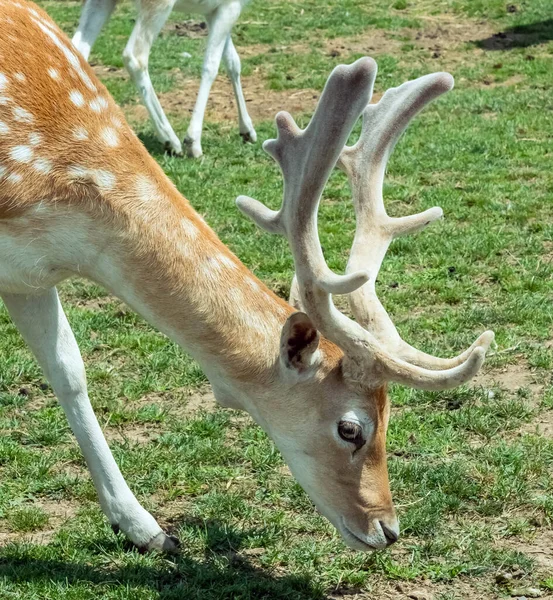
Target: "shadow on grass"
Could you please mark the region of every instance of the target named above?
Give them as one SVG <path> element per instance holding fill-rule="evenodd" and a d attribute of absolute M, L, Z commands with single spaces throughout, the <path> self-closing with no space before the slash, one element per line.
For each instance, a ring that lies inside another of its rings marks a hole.
<path fill-rule="evenodd" d="M 180 525 L 193 530 L 200 527 L 207 536 L 206 560 L 202 561 L 187 557 L 185 546 L 180 556 L 161 561 L 137 560 L 121 566 L 117 542 L 105 539 L 79 545 L 81 550 L 93 549 L 96 555 L 101 548 L 103 559 L 101 565 L 91 565 L 90 560 L 72 561 L 44 557 L 46 552 L 56 555 L 58 546 L 54 544 L 47 547 L 34 547 L 26 545 L 9 545 L 0 551 L 0 581 L 11 584 L 37 585 L 37 589 L 44 590 L 49 583 L 59 591 L 59 586 L 92 589 L 101 597 L 117 593 L 123 589 L 128 593 L 150 590 L 161 600 L 221 600 L 225 599 L 318 600 L 328 598 L 305 576 L 286 575 L 280 577 L 253 564 L 246 554 L 239 554 L 238 550 L 249 533 L 223 528 L 218 523 L 189 520 Z M 106 562 L 105 557 L 113 552 L 114 561 Z"/>
<path fill-rule="evenodd" d="M 553 18 L 547 20 L 525 25 L 516 26 L 495 34 L 485 39 L 476 41 L 477 46 L 485 50 L 493 51 L 506 50 L 517 48 L 524 48 L 544 43 L 553 39 Z"/>
<path fill-rule="evenodd" d="M 160 143 L 154 135 L 148 132 L 141 132 L 135 131 L 136 135 L 151 155 L 164 155 L 164 149 L 163 144 Z"/>

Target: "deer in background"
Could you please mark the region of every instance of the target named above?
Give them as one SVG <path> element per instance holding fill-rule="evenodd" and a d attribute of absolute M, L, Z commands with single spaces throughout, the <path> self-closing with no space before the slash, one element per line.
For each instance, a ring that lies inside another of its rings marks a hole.
<path fill-rule="evenodd" d="M 167 150 L 177 155 L 182 155 L 182 145 L 172 128 L 158 100 L 148 72 L 148 64 L 151 47 L 173 9 L 205 15 L 208 27 L 208 37 L 203 64 L 200 88 L 186 136 L 183 142 L 190 156 L 199 158 L 202 154 L 201 137 L 205 110 L 212 85 L 217 75 L 222 57 L 233 87 L 239 113 L 239 131 L 244 141 L 256 142 L 257 136 L 247 109 L 240 78 L 241 63 L 231 37 L 231 30 L 248 0 L 136 0 L 138 15 L 136 23 L 123 54 L 124 63 L 139 92 L 152 120 L 157 137 Z M 78 28 L 72 40 L 75 46 L 87 61 L 92 47 L 102 28 L 110 16 L 118 0 L 85 0 Z"/>
<path fill-rule="evenodd" d="M 151 158 L 94 72 L 44 11 L 27 1 L 0 0 L 0 294 L 12 319 L 39 362 L 63 408 L 88 465 L 103 510 L 112 526 L 141 548 L 175 551 L 178 540 L 165 534 L 132 493 L 113 458 L 89 401 L 83 360 L 55 289 L 67 277 L 80 276 L 101 284 L 192 354 L 203 368 L 219 404 L 247 411 L 275 442 L 294 475 L 321 512 L 333 523 L 350 547 L 365 551 L 384 548 L 398 539 L 399 525 L 390 493 L 385 446 L 390 407 L 386 384 L 395 381 L 418 389 L 443 390 L 467 382 L 479 371 L 494 333 L 484 332 L 469 349 L 453 359 L 439 359 L 417 350 L 402 340 L 376 296 L 373 288 L 383 256 L 392 238 L 416 231 L 442 216 L 439 208 L 400 218 L 389 218 L 382 202 L 382 183 L 387 159 L 396 141 L 413 116 L 429 102 L 452 87 L 452 76 L 442 73 L 426 76 L 387 91 L 377 105 L 369 105 L 377 67 L 370 57 L 333 69 L 308 127 L 301 131 L 287 112 L 276 115 L 278 138 L 264 145 L 281 167 L 285 185 L 282 208 L 275 213 L 249 197 L 239 197 L 238 206 L 266 230 L 287 236 L 295 263 L 297 294 L 303 310 L 299 312 L 261 283 L 217 237 Z M 358 217 L 353 251 L 344 276 L 331 272 L 325 262 L 317 232 L 317 211 L 323 189 L 337 161 L 348 174 Z M 357 322 L 335 309 L 332 294 L 349 294 Z M 361 137 L 353 147 L 343 147 L 359 115 L 364 115 Z"/>

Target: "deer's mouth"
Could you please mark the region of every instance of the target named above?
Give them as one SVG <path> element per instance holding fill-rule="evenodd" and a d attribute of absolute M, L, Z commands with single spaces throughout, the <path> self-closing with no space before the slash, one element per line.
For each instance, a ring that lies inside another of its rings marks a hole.
<path fill-rule="evenodd" d="M 342 536 L 346 542 L 350 547 L 354 549 L 368 552 L 380 549 L 376 546 L 372 545 L 365 541 L 358 535 L 351 530 L 346 524 L 344 519 L 342 517 L 340 532 Z"/>

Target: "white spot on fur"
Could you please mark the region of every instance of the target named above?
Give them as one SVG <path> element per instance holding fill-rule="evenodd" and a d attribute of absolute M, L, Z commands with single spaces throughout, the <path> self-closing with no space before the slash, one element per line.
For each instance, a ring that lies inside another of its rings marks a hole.
<path fill-rule="evenodd" d="M 0 165 L 0 177 L 3 177 L 5 174 L 7 170 L 7 168 L 2 165 Z"/>
<path fill-rule="evenodd" d="M 17 183 L 22 181 L 22 177 L 20 174 L 16 173 L 11 173 L 6 179 L 12 183 Z"/>
<path fill-rule="evenodd" d="M 217 262 L 213 257 L 208 257 L 199 264 L 199 269 L 205 278 L 214 283 L 216 281 L 220 271 L 220 267 Z"/>
<path fill-rule="evenodd" d="M 30 112 L 25 109 L 21 107 L 16 106 L 13 109 L 14 120 L 21 122 L 30 123 L 34 121 L 34 116 Z"/>
<path fill-rule="evenodd" d="M 236 269 L 238 266 L 235 260 L 233 260 L 231 256 L 220 254 L 219 256 L 218 254 L 218 259 L 222 266 L 224 266 L 230 269 Z"/>
<path fill-rule="evenodd" d="M 14 74 L 14 76 L 18 81 L 22 82 L 26 81 L 26 77 L 23 73 L 19 72 L 18 72 Z"/>
<path fill-rule="evenodd" d="M 80 165 L 72 165 L 68 170 L 69 176 L 75 179 L 92 180 L 101 190 L 106 191 L 112 189 L 116 182 L 116 178 L 114 174 L 109 171 L 101 169 L 88 169 Z"/>
<path fill-rule="evenodd" d="M 52 79 L 57 80 L 60 78 L 59 72 L 55 69 L 55 68 L 51 67 L 48 69 L 48 73 Z"/>
<path fill-rule="evenodd" d="M 41 173 L 46 174 L 50 172 L 52 168 L 52 162 L 47 159 L 42 158 L 38 158 L 33 162 L 33 166 L 35 170 Z"/>
<path fill-rule="evenodd" d="M 229 268 L 236 268 L 237 266 L 231 258 L 221 253 L 219 253 L 212 256 L 207 257 L 201 266 L 201 268 L 204 274 L 212 279 L 217 275 L 223 272 Z"/>
<path fill-rule="evenodd" d="M 148 176 L 140 175 L 136 181 L 136 190 L 139 197 L 141 201 L 148 203 L 159 198 L 160 192 L 157 186 Z"/>
<path fill-rule="evenodd" d="M 192 238 L 190 239 L 196 238 L 199 232 L 198 229 L 195 224 L 191 221 L 187 219 L 183 219 L 181 222 L 181 226 L 185 233 L 187 237 Z"/>
<path fill-rule="evenodd" d="M 248 286 L 253 290 L 257 292 L 261 290 L 261 287 L 257 281 L 249 277 L 245 281 Z"/>
<path fill-rule="evenodd" d="M 10 155 L 13 160 L 20 162 L 27 163 L 31 161 L 33 156 L 33 149 L 28 146 L 20 145 L 15 147 L 10 151 Z"/>
<path fill-rule="evenodd" d="M 73 130 L 73 138 L 79 141 L 89 140 L 88 139 L 88 132 L 84 127 L 81 126 L 77 127 Z"/>
<path fill-rule="evenodd" d="M 68 168 L 68 175 L 74 178 L 86 178 L 89 170 L 84 167 L 77 165 L 73 165 Z"/>
<path fill-rule="evenodd" d="M 3 90 L 6 86 L 8 81 L 6 76 L 2 73 L 0 73 L 0 90 Z"/>
<path fill-rule="evenodd" d="M 0 105 L 5 105 L 9 102 L 12 100 L 8 97 L 4 96 L 0 96 Z"/>
<path fill-rule="evenodd" d="M 102 110 L 100 105 L 96 98 L 93 100 L 89 102 L 89 107 L 93 112 L 97 112 L 98 114 Z"/>
<path fill-rule="evenodd" d="M 110 127 L 107 127 L 102 130 L 101 135 L 104 142 L 110 147 L 116 147 L 119 142 L 117 134 L 114 129 Z"/>
<path fill-rule="evenodd" d="M 38 133 L 37 132 L 33 132 L 29 134 L 29 142 L 32 146 L 36 146 L 40 144 L 42 140 L 42 136 Z"/>
<path fill-rule="evenodd" d="M 98 96 L 89 102 L 89 106 L 92 111 L 98 113 L 107 108 L 108 104 L 106 99 L 102 96 Z"/>
<path fill-rule="evenodd" d="M 28 11 L 32 14 L 38 18 L 40 17 L 39 13 L 33 8 L 31 7 L 27 7 Z"/>
<path fill-rule="evenodd" d="M 70 99 L 73 103 L 75 105 L 78 107 L 82 107 L 85 103 L 82 93 L 76 90 L 72 90 L 69 95 Z"/>
<path fill-rule="evenodd" d="M 43 22 L 33 18 L 33 20 L 40 28 L 62 52 L 70 64 L 74 69 L 88 88 L 92 91 L 96 92 L 97 88 L 82 67 L 79 59 L 75 53 L 73 52 L 64 44 L 61 41 L 54 31 L 50 28 L 49 24 L 43 23 Z"/>
<path fill-rule="evenodd" d="M 100 169 L 91 171 L 92 177 L 95 182 L 100 188 L 105 189 L 111 189 L 115 186 L 116 178 L 114 174 L 108 171 Z"/>
<path fill-rule="evenodd" d="M 120 119 L 116 117 L 112 117 L 112 123 L 116 128 L 120 128 L 124 125 L 123 124 Z"/>
<path fill-rule="evenodd" d="M 4 122 L 0 121 L 0 134 L 4 134 L 3 135 L 7 134 L 10 130 L 10 129 Z"/>

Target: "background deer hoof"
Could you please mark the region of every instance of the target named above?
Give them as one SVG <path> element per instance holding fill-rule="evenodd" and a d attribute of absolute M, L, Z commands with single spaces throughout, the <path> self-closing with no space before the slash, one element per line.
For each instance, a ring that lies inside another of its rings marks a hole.
<path fill-rule="evenodd" d="M 187 155 L 192 158 L 197 158 L 201 157 L 203 153 L 202 150 L 200 141 L 195 141 L 187 137 L 184 137 L 183 144 L 186 149 Z"/>
<path fill-rule="evenodd" d="M 182 150 L 179 143 L 179 147 L 175 148 L 171 142 L 167 141 L 166 141 L 164 145 L 164 152 L 172 156 L 181 157 L 185 156 Z"/>
<path fill-rule="evenodd" d="M 246 132 L 240 132 L 240 135 L 244 143 L 255 143 L 257 140 L 257 135 L 254 129 L 250 131 Z"/>

